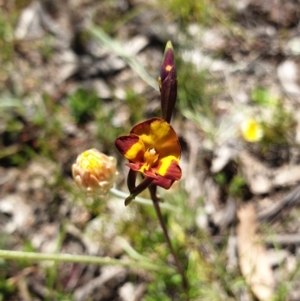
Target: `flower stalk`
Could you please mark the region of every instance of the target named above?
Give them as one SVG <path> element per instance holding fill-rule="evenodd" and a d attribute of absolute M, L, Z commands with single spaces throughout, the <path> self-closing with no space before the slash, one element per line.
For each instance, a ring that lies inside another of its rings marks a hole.
<path fill-rule="evenodd" d="M 179 259 L 173 247 L 169 236 L 167 227 L 163 218 L 160 207 L 160 202 L 159 197 L 158 199 L 155 192 L 155 194 L 151 193 L 151 195 L 154 207 L 161 227 L 163 231 L 165 239 L 167 243 L 169 249 L 174 259 L 175 264 L 177 271 L 181 276 L 182 280 L 182 286 L 188 300 L 188 282 L 186 276 Z"/>
<path fill-rule="evenodd" d="M 165 266 L 153 264 L 152 262 L 144 261 L 120 260 L 108 257 L 102 257 L 86 255 L 62 254 L 56 254 L 32 252 L 15 251 L 7 250 L 0 250 L 0 258 L 10 260 L 19 260 L 42 261 L 52 261 L 57 263 L 62 262 L 81 263 L 103 265 L 110 265 L 121 266 L 131 268 L 133 267 L 145 269 L 151 271 L 158 272 L 166 274 L 174 274 L 174 269 Z"/>
<path fill-rule="evenodd" d="M 110 192 L 110 194 L 121 199 L 125 199 L 129 197 L 130 196 L 126 193 L 115 188 L 111 188 L 109 192 Z M 135 203 L 147 206 L 153 206 L 153 204 L 152 200 L 144 198 L 137 196 L 134 200 Z M 165 203 L 161 203 L 160 206 L 163 209 L 175 212 L 177 213 L 180 212 L 179 208 L 172 205 L 173 204 Z"/>

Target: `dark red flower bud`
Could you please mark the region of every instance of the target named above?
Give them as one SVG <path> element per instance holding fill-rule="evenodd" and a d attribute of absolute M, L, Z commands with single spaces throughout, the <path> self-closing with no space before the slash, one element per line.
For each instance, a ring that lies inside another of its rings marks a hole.
<path fill-rule="evenodd" d="M 166 45 L 163 62 L 161 68 L 160 75 L 158 79 L 161 96 L 161 100 L 162 118 L 169 123 L 170 122 L 177 97 L 177 76 L 175 63 L 174 59 L 172 43 L 169 40 Z"/>

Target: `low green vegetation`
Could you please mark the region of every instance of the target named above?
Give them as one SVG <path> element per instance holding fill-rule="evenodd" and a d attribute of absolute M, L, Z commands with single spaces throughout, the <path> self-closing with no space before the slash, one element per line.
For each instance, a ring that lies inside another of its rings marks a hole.
<path fill-rule="evenodd" d="M 70 224 L 70 216 L 64 216 L 68 201 L 80 213 L 84 211 L 86 222 L 77 221 L 76 227 L 84 233 L 91 220 L 97 221 L 102 228 L 95 234 L 104 250 L 110 250 L 113 239 L 107 237 L 109 231 L 126 239 L 132 249 L 118 250 L 111 252 L 122 264 L 122 259 L 130 260 L 138 266 L 139 273 L 131 273 L 128 280 L 134 283 L 146 282 L 144 300 L 149 301 L 185 300 L 186 296 L 181 287 L 181 277 L 174 269 L 174 261 L 169 251 L 153 207 L 132 203 L 126 215 L 114 216 L 110 201 L 119 202 L 122 207 L 124 199 L 118 199 L 114 196 L 93 198 L 82 193 L 72 184 L 71 167 L 76 158 L 75 149 L 80 149 L 81 140 L 76 135 L 92 135 L 85 141 L 92 142 L 88 147 L 100 146 L 103 152 L 117 156 L 114 143 L 116 138 L 129 132 L 132 127 L 146 117 L 147 99 L 129 87 L 125 87 L 125 99 L 100 99 L 95 91 L 80 87 L 63 96 L 58 100 L 44 91 L 34 91 L 17 89 L 15 76 L 19 72 L 13 57 L 17 55 L 13 39 L 13 31 L 18 13 L 29 1 L 16 1 L 15 9 L 6 13 L 0 11 L 0 134 L 1 138 L 0 157 L 1 168 L 15 168 L 25 172 L 29 163 L 44 158 L 54 163 L 57 168 L 54 175 L 55 179 L 48 189 L 55 190 L 47 208 L 51 218 L 44 218 L 49 224 L 57 223 L 60 229 L 56 247 L 57 254 L 65 251 L 63 242 L 69 238 L 66 229 Z M 233 222 L 224 230 L 214 225 L 210 227 L 209 204 L 202 194 L 191 201 L 186 183 L 182 181 L 174 185 L 174 190 L 166 191 L 158 190 L 165 203 L 172 205 L 173 210 L 162 208 L 163 219 L 170 232 L 170 238 L 188 279 L 190 300 L 215 301 L 241 300 L 241 295 L 250 290 L 236 263 L 228 267 L 228 245 L 235 226 Z M 176 56 L 178 83 L 178 98 L 172 122 L 181 130 L 187 122 L 193 125 L 199 135 L 199 145 L 204 141 L 205 145 L 196 159 L 196 172 L 202 171 L 203 182 L 210 177 L 206 189 L 214 189 L 221 194 L 222 206 L 228 197 L 234 197 L 238 206 L 249 199 L 249 188 L 236 158 L 230 159 L 227 163 L 228 168 L 213 174 L 210 170 L 214 154 L 214 148 L 218 146 L 223 113 L 214 104 L 215 97 L 227 88 L 210 84 L 215 78 L 207 71 L 202 71 Z M 234 138 L 248 150 L 257 154 L 262 159 L 267 159 L 274 148 L 292 145 L 297 121 L 294 113 L 281 99 L 275 98 L 267 87 L 255 87 L 249 97 L 248 107 L 254 108 L 256 120 L 263 130 L 262 139 L 252 143 L 245 141 L 238 134 Z M 31 269 L 42 277 L 46 293 L 46 300 L 75 300 L 72 291 L 67 291 L 62 283 L 66 276 L 64 270 L 74 272 L 78 266 L 50 261 L 45 265 L 26 260 L 12 261 L 0 259 L 0 301 L 13 300 L 19 291 L 18 280 L 24 281 L 24 274 Z M 126 24 L 146 8 L 137 9 L 130 15 L 122 16 L 113 1 L 103 1 L 103 20 L 96 23 L 102 27 L 97 31 L 96 27 L 79 36 L 83 44 L 92 36 L 120 57 L 151 87 L 157 87 L 156 82 L 147 72 L 136 58 L 126 55 L 117 37 L 105 33 L 115 34 L 120 25 Z M 224 13 L 211 1 L 163 0 L 151 8 L 167 14 L 167 18 L 185 26 L 192 22 L 204 26 L 210 26 L 217 22 L 224 23 Z M 9 237 L 0 229 L 0 249 L 5 250 L 9 248 L 29 252 L 37 251 L 24 233 L 11 242 Z M 282 277 L 273 300 L 286 300 L 292 281 L 299 276 L 299 268 Z M 38 44 L 43 60 L 49 61 L 55 51 L 52 36 L 48 35 Z M 118 155 L 120 175 L 117 186 L 127 192 L 124 174 L 124 160 Z M 185 137 L 180 137 L 185 161 L 191 150 Z M 152 264 L 151 268 L 139 267 L 142 261 Z M 29 102 L 37 93 L 40 98 L 35 102 Z M 9 216 L 4 215 L 5 219 L 0 218 L 0 228 Z M 149 194 L 145 192 L 140 196 L 149 200 Z M 188 169 L 188 162 L 183 161 L 184 170 Z M 261 232 L 269 234 L 267 226 Z M 212 240 L 213 233 L 221 234 Z M 6 190 L 15 193 L 14 187 Z M 249 292 L 250 300 L 256 299 Z M 81 270 L 89 269 L 82 264 Z M 154 114 L 159 106 L 154 106 Z M 289 221 L 282 225 L 288 227 Z"/>

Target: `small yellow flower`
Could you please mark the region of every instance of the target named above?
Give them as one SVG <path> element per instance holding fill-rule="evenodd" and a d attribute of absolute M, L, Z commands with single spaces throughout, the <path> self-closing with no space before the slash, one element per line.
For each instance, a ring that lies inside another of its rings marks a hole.
<path fill-rule="evenodd" d="M 77 185 L 83 188 L 85 188 L 88 193 L 98 193 L 101 195 L 106 195 L 108 191 L 114 184 L 118 176 L 118 172 L 116 168 L 116 158 L 107 156 L 96 149 L 91 149 L 84 152 L 77 157 L 76 163 L 72 165 L 72 171 L 73 177 Z"/>
<path fill-rule="evenodd" d="M 263 136 L 263 130 L 260 124 L 253 118 L 247 118 L 242 122 L 241 129 L 242 135 L 245 140 L 249 142 L 256 142 L 261 140 Z"/>

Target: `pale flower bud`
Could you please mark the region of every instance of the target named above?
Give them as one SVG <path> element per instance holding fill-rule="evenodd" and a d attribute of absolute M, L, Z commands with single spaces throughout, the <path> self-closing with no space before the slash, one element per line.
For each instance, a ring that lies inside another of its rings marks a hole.
<path fill-rule="evenodd" d="M 72 165 L 72 171 L 73 177 L 78 186 L 85 188 L 88 193 L 106 195 L 108 191 L 114 184 L 118 176 L 118 172 L 116 168 L 116 158 L 107 156 L 96 149 L 91 149 L 84 152 L 77 157 L 76 163 Z"/>

